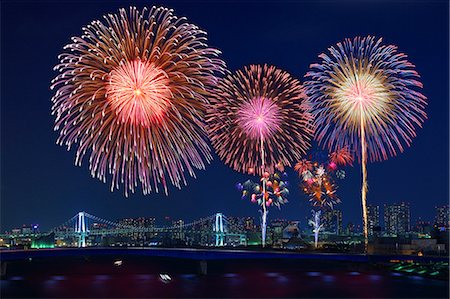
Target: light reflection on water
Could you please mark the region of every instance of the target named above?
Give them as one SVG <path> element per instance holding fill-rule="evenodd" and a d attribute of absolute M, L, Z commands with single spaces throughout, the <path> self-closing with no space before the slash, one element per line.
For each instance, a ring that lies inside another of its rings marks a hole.
<path fill-rule="evenodd" d="M 382 277 L 383 276 L 377 275 L 370 275 L 368 276 L 371 281 L 380 281 Z"/>
<path fill-rule="evenodd" d="M 71 275 L 51 275 L 43 278 L 39 281 L 34 278 L 30 280 L 28 276 L 13 276 L 5 281 L 1 281 L 2 290 L 6 290 L 7 295 L 22 294 L 25 285 L 35 284 L 32 288 L 41 290 L 37 297 L 100 297 L 104 298 L 113 296 L 117 297 L 209 297 L 213 296 L 230 297 L 258 297 L 262 296 L 277 297 L 298 297 L 299 295 L 307 297 L 336 297 L 336 293 L 341 297 L 347 298 L 378 297 L 382 298 L 407 297 L 411 296 L 425 298 L 442 297 L 449 282 L 428 279 L 420 276 L 408 276 L 397 273 L 362 273 L 354 271 L 350 272 L 322 272 L 312 271 L 299 273 L 281 272 L 256 272 L 212 274 L 204 275 L 192 273 L 176 274 L 168 273 L 173 279 L 166 283 L 160 282 L 155 274 L 123 274 Z M 22 297 L 28 297 L 26 291 Z"/>
<path fill-rule="evenodd" d="M 137 274 L 135 275 L 136 279 L 141 280 L 148 280 L 154 278 L 154 276 L 153 275 L 145 274 Z"/>
<path fill-rule="evenodd" d="M 110 277 L 110 275 L 95 275 L 94 278 L 95 280 L 100 281 L 104 281 L 109 279 Z"/>
<path fill-rule="evenodd" d="M 66 277 L 61 275 L 55 275 L 57 276 L 53 276 L 52 279 L 56 281 L 61 281 L 66 279 Z"/>
<path fill-rule="evenodd" d="M 316 277 L 321 276 L 321 273 L 319 272 L 307 272 L 307 275 L 312 277 Z"/>
<path fill-rule="evenodd" d="M 322 279 L 323 279 L 323 281 L 327 283 L 331 283 L 335 281 L 335 277 L 331 275 L 324 275 Z"/>

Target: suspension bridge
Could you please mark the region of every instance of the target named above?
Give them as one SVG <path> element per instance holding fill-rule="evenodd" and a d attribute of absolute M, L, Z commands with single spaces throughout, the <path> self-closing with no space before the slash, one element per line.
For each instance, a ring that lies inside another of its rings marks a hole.
<path fill-rule="evenodd" d="M 223 213 L 216 213 L 212 215 L 190 223 L 177 224 L 170 226 L 159 227 L 152 225 L 147 227 L 143 226 L 134 226 L 108 220 L 92 215 L 83 211 L 78 213 L 63 223 L 50 230 L 47 234 L 54 233 L 56 239 L 76 239 L 78 247 L 84 247 L 88 246 L 88 238 L 98 236 L 102 237 L 111 236 L 129 236 L 135 234 L 143 234 L 147 233 L 153 235 L 169 234 L 190 235 L 201 235 L 213 238 L 213 246 L 223 246 L 227 245 L 227 239 L 231 237 L 238 238 L 241 245 L 246 245 L 246 235 L 238 231 L 231 231 L 230 226 L 230 221 Z M 19 235 L 9 235 L 6 237 L 27 237 L 26 233 Z M 43 234 L 31 234 L 30 232 L 29 237 L 36 237 Z"/>

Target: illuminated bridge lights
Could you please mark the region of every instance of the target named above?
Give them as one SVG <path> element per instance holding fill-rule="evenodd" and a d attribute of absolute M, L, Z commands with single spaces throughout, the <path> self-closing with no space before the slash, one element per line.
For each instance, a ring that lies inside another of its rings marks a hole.
<path fill-rule="evenodd" d="M 97 217 L 85 212 L 80 212 L 64 223 L 52 229 L 50 232 L 55 234 L 56 243 L 60 245 L 64 243 L 60 239 L 69 238 L 76 238 L 78 247 L 88 247 L 88 236 L 104 236 L 143 233 L 152 233 L 156 235 L 162 233 L 179 232 L 183 230 L 189 230 L 189 233 L 203 233 L 205 232 L 194 229 L 196 225 L 202 225 L 208 223 L 213 223 L 209 235 L 214 236 L 215 242 L 214 246 L 223 246 L 227 245 L 227 238 L 231 237 L 241 245 L 247 245 L 247 239 L 245 234 L 240 232 L 233 233 L 228 230 L 228 226 L 229 220 L 223 213 L 218 213 L 191 223 L 179 225 L 174 225 L 170 227 L 139 227 L 130 225 L 126 225 Z M 32 248 L 53 248 L 54 244 L 39 245 L 37 244 Z M 97 225 L 91 227 L 89 223 Z"/>

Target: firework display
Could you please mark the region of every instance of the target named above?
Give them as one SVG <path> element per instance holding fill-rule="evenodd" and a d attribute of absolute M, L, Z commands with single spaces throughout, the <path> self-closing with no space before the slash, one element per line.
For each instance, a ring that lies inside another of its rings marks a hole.
<path fill-rule="evenodd" d="M 315 136 L 321 145 L 333 151 L 346 147 L 357 156 L 362 166 L 362 198 L 364 230 L 366 249 L 368 242 L 368 229 L 366 199 L 367 187 L 367 176 L 366 165 L 367 161 L 377 161 L 384 160 L 401 152 L 410 145 L 416 134 L 415 129 L 421 126 L 426 118 L 426 97 L 419 92 L 423 85 L 419 80 L 419 75 L 415 70 L 413 64 L 408 61 L 406 55 L 398 52 L 396 46 L 382 44 L 382 40 L 370 36 L 348 39 L 329 48 L 329 54 L 319 54 L 320 63 L 312 64 L 307 74 L 306 91 L 309 97 L 310 111 L 314 115 Z"/>
<path fill-rule="evenodd" d="M 211 100 L 211 105 L 206 118 L 209 136 L 216 151 L 221 159 L 235 170 L 252 174 L 258 174 L 262 176 L 262 193 L 264 197 L 268 195 L 266 183 L 271 183 L 266 175 L 272 173 L 278 168 L 291 165 L 291 161 L 300 159 L 309 147 L 312 133 L 311 119 L 306 102 L 306 97 L 302 86 L 299 81 L 293 78 L 286 72 L 269 65 L 252 65 L 227 76 L 220 81 Z M 265 235 L 267 214 L 266 201 L 261 200 L 262 212 L 262 245 L 265 246 Z"/>
<path fill-rule="evenodd" d="M 208 132 L 213 146 L 221 159 L 236 171 L 261 175 L 265 172 L 273 173 L 278 162 L 286 166 L 290 166 L 293 161 L 299 160 L 309 147 L 312 134 L 311 117 L 307 110 L 305 93 L 300 82 L 292 77 L 286 72 L 269 65 L 252 65 L 227 76 L 220 81 L 212 98 L 206 119 Z"/>
<path fill-rule="evenodd" d="M 248 180 L 242 184 L 240 183 L 237 185 L 238 189 L 242 191 L 242 199 L 249 198 L 252 203 L 256 203 L 259 205 L 265 204 L 268 207 L 274 205 L 280 208 L 282 204 L 284 204 L 288 202 L 287 196 L 289 195 L 289 191 L 287 187 L 288 183 L 286 179 L 287 179 L 287 175 L 284 171 L 283 173 L 277 171 L 271 175 L 267 172 L 262 176 L 259 182 L 253 182 L 252 180 Z M 265 191 L 263 189 L 263 184 L 267 185 Z"/>
<path fill-rule="evenodd" d="M 83 36 L 72 38 L 72 42 L 64 47 L 65 52 L 59 56 L 60 62 L 55 68 L 59 73 L 50 87 L 57 90 L 53 98 L 52 114 L 56 115 L 55 130 L 59 132 L 58 144 L 77 148 L 75 164 L 79 166 L 88 154 L 91 175 L 104 182 L 111 177 L 111 191 L 122 185 L 126 196 L 140 185 L 144 194 L 159 190 L 161 185 L 167 195 L 167 181 L 179 188 L 186 183 L 186 173 L 195 178 L 194 169 L 204 169 L 206 164 L 212 159 L 204 127 L 203 118 L 211 90 L 217 83 L 218 76 L 224 72 L 224 63 L 218 56 L 220 52 L 206 45 L 206 33 L 182 18 L 175 17 L 172 10 L 163 7 L 139 10 L 133 7 L 128 11 L 121 9 L 118 14 L 107 14 L 104 22 L 95 21 L 83 28 Z"/>
<path fill-rule="evenodd" d="M 264 208 L 261 210 L 262 236 L 263 245 L 265 244 L 267 224 L 267 218 L 268 212 L 267 208 L 273 205 L 277 206 L 279 208 L 288 201 L 287 197 L 289 194 L 287 178 L 287 174 L 284 170 L 284 166 L 281 163 L 277 164 L 275 173 L 271 174 L 267 172 L 264 173 L 259 182 L 255 182 L 248 180 L 242 184 L 241 183 L 237 184 L 238 189 L 242 192 L 242 199 L 250 198 L 251 202 L 259 205 Z"/>
<path fill-rule="evenodd" d="M 346 147 L 328 155 L 328 160 L 310 161 L 306 159 L 303 159 L 296 164 L 294 168 L 299 174 L 302 180 L 301 187 L 305 194 L 309 195 L 309 200 L 313 206 L 323 207 L 326 206 L 333 209 L 334 205 L 341 202 L 336 193 L 337 189 L 336 179 L 341 179 L 345 178 L 345 171 L 337 167 L 342 166 L 352 165 L 353 157 Z M 323 156 L 321 154 L 310 155 L 310 158 L 314 157 Z M 335 161 L 339 160 L 339 164 Z"/>

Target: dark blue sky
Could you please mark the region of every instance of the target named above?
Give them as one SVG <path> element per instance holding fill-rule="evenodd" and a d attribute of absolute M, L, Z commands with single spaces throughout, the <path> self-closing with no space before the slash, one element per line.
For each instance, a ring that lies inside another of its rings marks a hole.
<path fill-rule="evenodd" d="M 286 70 L 302 81 L 310 63 L 317 61 L 317 55 L 344 38 L 370 34 L 383 37 L 385 42 L 398 45 L 400 50 L 407 53 L 421 75 L 424 86 L 423 93 L 429 98 L 428 119 L 411 146 L 402 154 L 387 161 L 369 165 L 369 203 L 377 204 L 410 201 L 413 220 L 419 216 L 430 219 L 434 216 L 434 205 L 447 204 L 449 197 L 448 140 L 449 132 L 449 60 L 448 1 L 298 1 L 253 3 L 225 2 L 121 2 L 90 1 L 82 2 L 49 2 L 1 1 L 1 231 L 27 223 L 40 223 L 44 229 L 60 224 L 82 209 L 99 217 L 113 220 L 121 217 L 136 216 L 169 216 L 191 220 L 220 211 L 227 215 L 258 217 L 257 206 L 240 199 L 235 183 L 246 179 L 245 175 L 239 174 L 226 167 L 217 157 L 205 171 L 198 172 L 198 178 L 190 180 L 188 186 L 180 190 L 172 188 L 168 197 L 161 194 L 153 194 L 145 197 L 139 194 L 126 199 L 121 192 L 110 193 L 108 185 L 90 177 L 87 162 L 81 167 L 74 167 L 74 154 L 55 144 L 57 133 L 53 131 L 53 118 L 50 114 L 52 93 L 49 89 L 50 80 L 56 75 L 52 70 L 63 47 L 72 36 L 80 35 L 83 26 L 107 13 L 115 13 L 121 7 L 162 5 L 173 8 L 178 16 L 184 16 L 208 32 L 210 45 L 220 49 L 231 71 L 253 63 L 269 63 Z M 341 182 L 339 192 L 343 202 L 339 207 L 344 213 L 344 222 L 361 222 L 360 185 L 360 165 L 347 170 L 347 179 Z M 290 203 L 278 211 L 272 208 L 269 217 L 305 220 L 311 211 L 305 196 L 298 190 L 299 179 L 291 172 L 290 178 L 291 190 Z"/>

